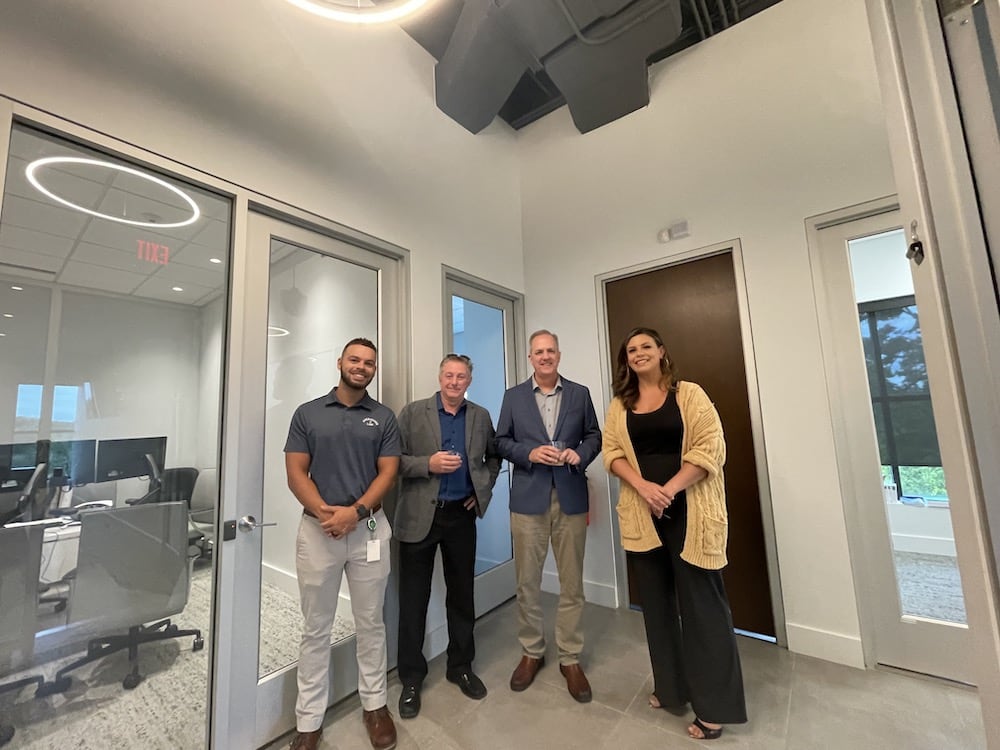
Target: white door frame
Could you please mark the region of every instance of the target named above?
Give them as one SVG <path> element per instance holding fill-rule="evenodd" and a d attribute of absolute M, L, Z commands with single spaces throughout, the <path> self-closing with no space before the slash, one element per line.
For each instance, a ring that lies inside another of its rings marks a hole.
<path fill-rule="evenodd" d="M 223 464 L 231 478 L 223 497 L 224 520 L 231 521 L 250 514 L 263 522 L 263 480 L 269 272 L 271 236 L 355 263 L 360 259 L 342 255 L 343 242 L 351 246 L 348 250 L 379 257 L 393 268 L 395 279 L 379 272 L 379 297 L 386 302 L 379 314 L 380 371 L 378 398 L 396 412 L 406 401 L 409 381 L 408 352 L 403 345 L 409 325 L 404 325 L 408 310 L 405 278 L 406 252 L 376 240 L 345 233 L 340 228 L 259 200 L 242 205 L 238 223 L 245 250 L 234 263 L 232 325 L 227 362 L 226 435 L 236 435 L 234 441 L 225 443 Z M 217 747 L 257 747 L 289 729 L 288 716 L 294 726 L 296 663 L 258 679 L 262 534 L 258 532 L 237 532 L 235 540 L 218 542 L 215 549 L 221 552 L 221 594 L 229 599 L 218 610 L 219 633 L 227 633 L 226 643 L 239 645 L 227 651 L 228 669 L 220 662 L 218 674 L 231 676 L 226 695 L 216 694 L 216 712 L 221 720 L 228 717 L 226 734 L 217 736 Z M 331 703 L 357 691 L 356 640 L 352 635 L 332 647 Z M 387 603 L 387 635 L 395 633 L 394 605 Z M 389 638 L 389 651 L 394 655 L 393 638 Z M 255 707 L 251 723 L 249 706 Z"/>
<path fill-rule="evenodd" d="M 847 240 L 900 228 L 902 221 L 895 195 L 807 219 L 807 236 L 830 409 L 839 480 L 861 625 L 861 643 L 866 667 L 882 664 L 967 683 L 974 683 L 971 642 L 967 625 L 903 615 L 879 466 L 879 455 L 858 320 Z M 915 285 L 922 332 L 936 310 L 926 304 L 925 290 Z M 945 470 L 950 494 L 962 480 L 953 482 Z M 949 438 L 939 430 L 939 444 Z"/>
<path fill-rule="evenodd" d="M 524 304 L 523 295 L 448 266 L 442 266 L 444 341 L 445 348 L 451 348 L 453 325 L 451 298 L 454 293 L 493 308 L 500 302 L 505 312 L 504 320 L 505 340 L 505 378 L 508 389 L 517 383 L 526 367 L 526 349 L 524 326 Z M 513 558 L 477 576 L 475 590 L 475 611 L 478 618 L 516 595 L 516 580 Z M 504 461 L 497 482 L 510 482 L 510 470 L 508 462 Z"/>
<path fill-rule="evenodd" d="M 951 415 L 945 431 L 955 439 L 941 447 L 945 470 L 953 482 L 961 478 L 964 487 L 954 498 L 952 514 L 980 697 L 989 747 L 1000 748 L 1000 589 L 994 573 L 1000 560 L 1000 532 L 991 538 L 987 528 L 1000 529 L 1000 430 L 1000 316 L 978 204 L 937 6 L 932 0 L 866 0 L 898 195 L 905 225 L 915 219 L 928 258 L 915 274 L 915 284 L 926 284 L 940 300 L 939 339 L 926 352 L 936 419 L 938 407 Z"/>

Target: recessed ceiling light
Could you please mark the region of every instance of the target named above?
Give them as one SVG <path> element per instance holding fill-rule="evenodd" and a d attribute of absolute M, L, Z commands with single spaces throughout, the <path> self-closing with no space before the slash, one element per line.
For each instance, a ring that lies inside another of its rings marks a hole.
<path fill-rule="evenodd" d="M 223 260 L 214 257 L 209 259 L 210 262 L 214 264 L 221 264 Z"/>
<path fill-rule="evenodd" d="M 268 325 L 268 337 L 281 337 L 289 335 L 291 333 L 286 329 Z"/>
<path fill-rule="evenodd" d="M 6 333 L 0 333 L 0 337 L 5 337 L 6 335 Z"/>
<path fill-rule="evenodd" d="M 177 286 L 173 286 L 175 287 L 172 287 L 172 291 L 177 292 L 182 292 L 184 291 L 182 287 Z"/>
<path fill-rule="evenodd" d="M 10 288 L 15 291 L 22 291 L 23 289 L 23 287 L 15 285 L 12 285 Z"/>
<path fill-rule="evenodd" d="M 429 0 L 395 0 L 395 2 L 383 3 L 375 7 L 362 8 L 349 6 L 332 0 L 285 0 L 297 7 L 310 13 L 329 19 L 346 23 L 361 24 L 373 24 L 382 23 L 398 20 L 413 13 L 428 4 Z"/>
<path fill-rule="evenodd" d="M 4 319 L 5 318 L 12 318 L 14 317 L 13 314 L 7 313 L 3 314 Z"/>
<path fill-rule="evenodd" d="M 51 199 L 63 205 L 90 215 L 116 222 L 140 227 L 175 228 L 193 224 L 200 216 L 200 209 L 193 199 L 180 189 L 160 178 L 133 168 L 110 162 L 86 158 L 62 156 L 40 158 L 32 162 L 25 169 L 26 178 L 37 190 Z M 105 168 L 129 174 L 153 183 L 180 197 L 191 208 L 191 216 L 183 221 L 168 223 L 161 223 L 157 221 L 137 221 L 100 212 L 78 205 L 53 193 L 42 185 L 35 173 L 39 168 L 56 164 L 81 164 Z"/>

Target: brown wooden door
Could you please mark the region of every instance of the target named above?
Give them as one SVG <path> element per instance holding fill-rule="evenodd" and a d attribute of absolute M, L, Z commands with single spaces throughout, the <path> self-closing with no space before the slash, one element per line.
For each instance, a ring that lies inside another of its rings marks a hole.
<path fill-rule="evenodd" d="M 725 470 L 729 524 L 728 566 L 723 573 L 736 628 L 770 636 L 776 636 L 771 600 L 753 441 L 741 328 L 732 253 L 728 252 L 644 273 L 606 284 L 609 343 L 613 364 L 623 337 L 635 326 L 648 326 L 659 331 L 678 368 L 678 378 L 701 384 L 716 405 L 724 427 L 728 454 Z M 629 569 L 631 603 L 640 604 Z"/>

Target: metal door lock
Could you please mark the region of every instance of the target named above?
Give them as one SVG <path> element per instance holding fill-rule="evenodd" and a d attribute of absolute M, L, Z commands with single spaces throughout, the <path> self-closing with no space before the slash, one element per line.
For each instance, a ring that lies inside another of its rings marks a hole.
<path fill-rule="evenodd" d="M 917 233 L 917 221 L 913 220 L 910 226 L 911 230 L 910 239 L 911 240 L 906 253 L 906 257 L 914 262 L 918 266 L 923 262 L 925 255 L 922 242 Z"/>

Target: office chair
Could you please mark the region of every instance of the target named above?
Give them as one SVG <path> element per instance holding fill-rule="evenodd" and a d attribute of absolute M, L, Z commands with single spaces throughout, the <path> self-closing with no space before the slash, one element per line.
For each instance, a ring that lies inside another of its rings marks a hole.
<path fill-rule="evenodd" d="M 199 473 L 198 469 L 190 467 L 173 467 L 162 471 L 158 476 L 151 476 L 149 490 L 143 497 L 126 499 L 125 503 L 131 506 L 163 502 L 180 502 L 189 503 Z"/>
<path fill-rule="evenodd" d="M 199 474 L 189 501 L 189 527 L 193 534 L 200 535 L 195 544 L 201 551 L 201 557 L 210 557 L 214 548 L 215 532 L 215 512 L 218 496 L 218 487 L 217 468 L 202 469 Z"/>
<path fill-rule="evenodd" d="M 135 688 L 144 678 L 139 672 L 138 651 L 140 645 L 156 641 L 193 636 L 193 651 L 201 650 L 205 644 L 199 629 L 179 629 L 169 618 L 183 611 L 187 604 L 190 582 L 191 563 L 188 552 L 187 505 L 181 502 L 163 502 L 82 513 L 79 555 L 67 626 L 75 637 L 95 635 L 89 642 L 86 655 L 58 670 L 54 679 L 39 687 L 39 696 L 66 691 L 72 682 L 68 673 L 123 649 L 128 649 L 130 670 L 121 683 L 125 689 Z M 108 634 L 126 628 L 128 634 Z"/>
<path fill-rule="evenodd" d="M 35 634 L 37 629 L 37 597 L 44 526 L 31 524 L 0 528 L 0 676 L 5 676 L 31 663 L 34 653 Z M 43 675 L 33 675 L 0 685 L 0 692 L 14 691 L 35 683 L 39 690 L 44 681 Z M 14 727 L 8 724 L 0 724 L 0 747 L 12 739 L 15 733 Z"/>

